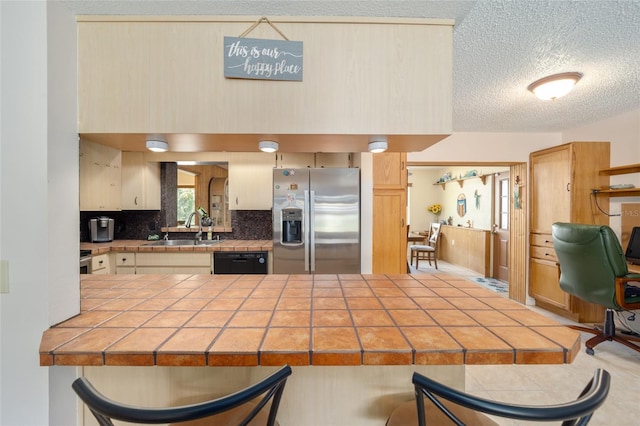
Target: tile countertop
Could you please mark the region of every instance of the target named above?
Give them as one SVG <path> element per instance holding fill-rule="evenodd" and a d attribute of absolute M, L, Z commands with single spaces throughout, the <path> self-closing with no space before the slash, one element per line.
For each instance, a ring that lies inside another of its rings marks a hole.
<path fill-rule="evenodd" d="M 211 245 L 167 246 L 160 246 L 146 245 L 154 241 L 140 240 L 113 240 L 112 242 L 100 243 L 96 243 L 80 242 L 80 249 L 86 249 L 91 250 L 92 254 L 101 254 L 111 252 L 173 252 L 194 251 L 198 252 L 229 251 L 272 251 L 272 240 L 223 240 L 219 243 Z"/>
<path fill-rule="evenodd" d="M 558 364 L 572 362 L 581 347 L 579 333 L 467 280 L 446 275 L 81 275 L 81 314 L 44 331 L 40 347 L 40 365 L 214 366 L 297 365 L 385 365 L 538 364 Z"/>

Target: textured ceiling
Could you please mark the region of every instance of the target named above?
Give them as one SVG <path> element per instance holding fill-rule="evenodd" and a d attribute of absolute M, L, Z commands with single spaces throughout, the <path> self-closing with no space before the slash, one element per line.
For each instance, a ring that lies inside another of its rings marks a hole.
<path fill-rule="evenodd" d="M 571 128 L 640 108 L 640 0 L 543 1 L 539 0 L 426 1 L 400 0 L 378 1 L 279 0 L 235 1 L 72 0 L 65 2 L 75 14 L 156 15 L 184 14 L 189 15 L 309 16 L 354 16 L 444 18 L 454 19 L 454 78 L 453 127 L 455 132 L 553 132 Z M 555 101 L 540 101 L 525 89 L 529 83 L 546 75 L 577 70 L 585 75 L 572 93 Z"/>

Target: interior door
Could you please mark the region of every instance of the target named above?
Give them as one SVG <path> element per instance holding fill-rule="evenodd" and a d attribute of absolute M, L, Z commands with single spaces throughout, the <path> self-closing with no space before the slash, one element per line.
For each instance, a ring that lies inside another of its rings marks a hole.
<path fill-rule="evenodd" d="M 509 278 L 509 207 L 511 190 L 510 177 L 509 172 L 502 172 L 494 176 L 494 221 L 492 233 L 493 235 L 493 277 L 502 281 L 508 282 Z"/>

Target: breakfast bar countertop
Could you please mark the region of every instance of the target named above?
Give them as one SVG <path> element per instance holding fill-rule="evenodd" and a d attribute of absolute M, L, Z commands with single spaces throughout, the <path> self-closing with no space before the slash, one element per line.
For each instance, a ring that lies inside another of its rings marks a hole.
<path fill-rule="evenodd" d="M 40 346 L 40 365 L 189 366 L 321 365 L 326 366 L 388 365 L 557 364 L 572 362 L 581 347 L 579 333 L 471 281 L 442 273 L 432 275 L 81 275 L 81 313 L 44 331 Z"/>
<path fill-rule="evenodd" d="M 136 240 L 114 240 L 110 242 L 94 243 L 84 242 L 80 243 L 80 249 L 91 250 L 91 254 L 95 255 L 112 252 L 202 252 L 225 251 L 272 251 L 273 242 L 270 240 L 239 240 L 229 239 L 211 244 L 207 244 L 191 245 L 160 246 L 152 244 L 158 241 Z"/>

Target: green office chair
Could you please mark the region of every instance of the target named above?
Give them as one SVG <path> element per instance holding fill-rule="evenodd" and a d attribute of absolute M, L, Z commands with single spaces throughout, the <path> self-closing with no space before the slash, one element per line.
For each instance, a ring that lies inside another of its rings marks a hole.
<path fill-rule="evenodd" d="M 596 335 L 585 343 L 587 354 L 593 355 L 595 346 L 604 341 L 615 341 L 640 352 L 640 346 L 634 342 L 640 343 L 640 338 L 630 335 L 616 333 L 613 311 L 632 310 L 640 309 L 640 274 L 629 274 L 626 260 L 620 244 L 614 232 L 609 226 L 563 223 L 553 223 L 552 228 L 553 242 L 560 269 L 560 286 L 564 291 L 588 302 L 606 307 L 604 325 L 595 329 L 577 326 L 570 327 Z"/>

